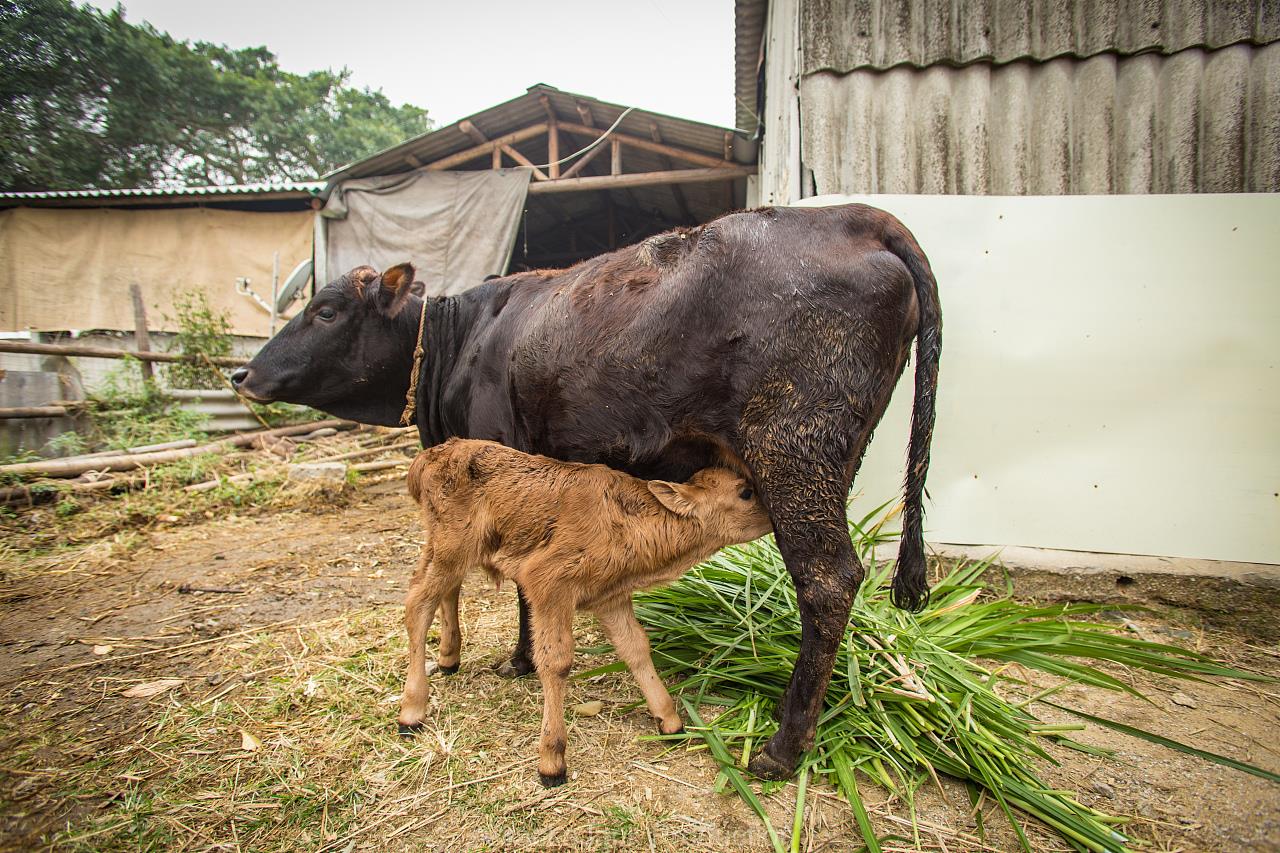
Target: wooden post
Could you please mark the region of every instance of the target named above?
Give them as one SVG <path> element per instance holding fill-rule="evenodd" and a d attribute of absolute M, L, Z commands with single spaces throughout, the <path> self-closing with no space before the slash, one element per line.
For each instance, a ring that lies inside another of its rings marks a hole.
<path fill-rule="evenodd" d="M 616 249 L 617 245 L 616 215 L 615 204 L 610 193 L 606 190 L 606 203 L 609 238 L 609 250 Z"/>
<path fill-rule="evenodd" d="M 621 160 L 621 141 L 615 137 L 610 140 L 611 150 L 611 175 L 619 175 L 622 173 Z"/>
<path fill-rule="evenodd" d="M 144 303 L 141 292 L 140 285 L 135 282 L 130 284 L 130 291 L 135 321 L 135 349 L 139 352 L 150 352 L 149 335 Z M 154 384 L 154 365 L 148 361 L 141 361 L 141 367 L 144 381 L 149 384 Z"/>
<path fill-rule="evenodd" d="M 559 142 L 558 117 L 547 95 L 542 95 L 539 99 L 547 117 L 548 149 L 548 172 L 550 179 L 554 180 L 560 177 L 560 164 L 556 161 L 560 160 Z"/>
<path fill-rule="evenodd" d="M 496 170 L 502 168 L 502 150 L 499 148 L 495 148 L 492 153 L 492 169 Z"/>
<path fill-rule="evenodd" d="M 689 206 L 687 199 L 680 185 L 672 184 L 670 188 L 680 210 L 685 225 L 694 225 L 696 221 Z M 656 143 L 663 144 L 664 142 L 658 124 L 651 120 L 649 124 L 651 139 Z M 664 154 L 659 154 L 658 159 L 664 170 L 670 170 L 674 168 L 671 158 Z M 726 212 L 731 208 L 725 207 Z"/>
<path fill-rule="evenodd" d="M 560 154 L 558 125 L 553 121 L 548 122 L 548 172 L 551 179 L 557 179 L 561 176 Z"/>

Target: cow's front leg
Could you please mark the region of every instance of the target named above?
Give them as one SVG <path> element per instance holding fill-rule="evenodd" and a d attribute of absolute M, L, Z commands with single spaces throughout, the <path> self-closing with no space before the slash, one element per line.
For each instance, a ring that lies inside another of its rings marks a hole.
<path fill-rule="evenodd" d="M 493 667 L 498 675 L 507 678 L 521 677 L 534 671 L 534 663 L 531 651 L 531 638 L 529 605 L 521 588 L 516 583 L 519 629 L 517 644 L 509 660 L 501 662 Z"/>

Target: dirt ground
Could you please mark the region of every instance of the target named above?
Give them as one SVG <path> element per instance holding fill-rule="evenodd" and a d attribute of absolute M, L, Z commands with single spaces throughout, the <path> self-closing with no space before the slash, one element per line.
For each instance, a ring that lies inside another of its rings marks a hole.
<path fill-rule="evenodd" d="M 716 764 L 707 754 L 658 741 L 625 674 L 573 681 L 568 703 L 602 700 L 598 716 L 570 716 L 570 784 L 544 791 L 534 770 L 540 701 L 537 679 L 502 680 L 490 669 L 514 639 L 514 596 L 471 579 L 463 603 L 464 644 L 460 674 L 433 679 L 433 724 L 414 741 L 397 739 L 393 726 L 405 655 L 398 606 L 420 536 L 399 476 L 351 490 L 343 500 L 313 502 L 292 509 L 171 524 L 152 521 L 139 537 L 116 536 L 19 565 L 10 554 L 0 586 L 0 843 L 7 849 L 359 850 L 364 849 L 483 850 L 550 849 L 763 850 L 771 845 L 756 816 L 735 795 L 716 793 Z M 1156 850 L 1237 851 L 1280 849 L 1280 785 L 1102 729 L 1090 728 L 1077 739 L 1116 751 L 1106 759 L 1054 748 L 1061 765 L 1040 768 L 1051 784 L 1108 813 L 1133 817 L 1124 831 Z M 1062 695 L 1070 704 L 1280 773 L 1280 689 L 1267 684 L 1178 682 L 1119 672 L 1151 697 L 1151 703 L 1091 688 L 1071 687 Z M 996 807 L 984 807 L 984 841 L 962 785 L 922 786 L 915 802 L 920 833 L 913 838 L 908 806 L 867 783 L 862 794 L 888 850 L 1012 850 L 1017 841 Z M 1241 637 L 1205 633 L 1182 617 L 1166 615 L 1130 621 L 1128 631 L 1191 646 L 1239 666 L 1280 675 L 1280 654 Z M 799 850 L 857 850 L 863 848 L 847 805 L 824 785 L 816 785 L 796 826 Z M 793 832 L 795 783 L 763 797 L 784 844 Z M 1068 848 L 1029 820 L 1025 829 L 1038 851 Z M 150 698 L 126 698 L 125 689 L 173 680 Z M 579 649 L 599 643 L 594 625 L 583 620 Z M 1039 705 L 1036 712 L 1055 723 L 1075 720 Z M 579 652 L 578 670 L 608 662 Z"/>

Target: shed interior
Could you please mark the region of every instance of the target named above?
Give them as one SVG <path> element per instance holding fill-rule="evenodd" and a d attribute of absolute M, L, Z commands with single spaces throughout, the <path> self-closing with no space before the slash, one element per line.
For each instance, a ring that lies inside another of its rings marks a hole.
<path fill-rule="evenodd" d="M 510 271 L 565 266 L 678 226 L 696 225 L 745 206 L 747 175 L 753 173 L 757 145 L 735 130 L 612 104 L 538 84 L 519 97 L 406 142 L 326 176 L 331 185 L 345 179 L 400 173 L 416 169 L 486 170 L 498 167 L 537 166 L 509 266 Z M 591 145 L 617 121 L 613 134 L 586 154 L 555 166 L 547 165 Z"/>

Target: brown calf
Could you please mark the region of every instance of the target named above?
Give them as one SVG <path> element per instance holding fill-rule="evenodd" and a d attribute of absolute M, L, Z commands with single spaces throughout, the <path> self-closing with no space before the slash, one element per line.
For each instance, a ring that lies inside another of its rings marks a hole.
<path fill-rule="evenodd" d="M 544 785 L 558 785 L 566 779 L 563 695 L 573 656 L 572 618 L 576 609 L 592 610 L 638 683 L 662 733 L 680 732 L 683 722 L 652 664 L 647 637 L 632 610 L 631 591 L 673 580 L 721 547 L 758 538 L 772 530 L 769 518 L 746 481 L 726 469 L 703 469 L 684 484 L 640 480 L 605 466 L 569 463 L 523 453 L 491 442 L 452 439 L 418 454 L 408 473 L 409 492 L 421 506 L 427 539 L 405 603 L 410 659 L 398 722 L 402 735 L 419 730 L 427 712 L 426 635 L 438 606 L 442 621 L 439 666 L 446 673 L 458 669 L 461 635 L 457 613 L 458 591 L 468 570 L 477 566 L 515 581 L 531 606 L 534 663 L 543 686 L 544 704 L 538 770 Z"/>

